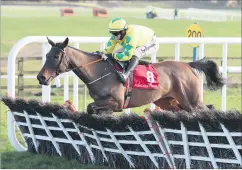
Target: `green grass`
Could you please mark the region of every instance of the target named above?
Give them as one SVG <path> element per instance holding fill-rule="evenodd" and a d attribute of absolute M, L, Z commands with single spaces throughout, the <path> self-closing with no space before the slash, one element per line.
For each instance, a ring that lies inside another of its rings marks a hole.
<path fill-rule="evenodd" d="M 9 152 L 7 153 L 1 153 L 1 159 L 2 161 L 1 168 L 6 169 L 105 169 L 109 168 L 107 167 L 100 166 L 89 164 L 90 165 L 80 164 L 78 161 L 74 160 L 68 160 L 64 158 L 51 156 L 39 155 L 34 154 L 29 152 Z"/>
<path fill-rule="evenodd" d="M 10 49 L 16 41 L 26 36 L 36 35 L 41 36 L 53 35 L 54 36 L 109 36 L 107 29 L 108 24 L 111 18 L 117 16 L 123 16 L 129 23 L 145 25 L 154 29 L 158 37 L 185 37 L 185 29 L 193 22 L 184 20 L 176 20 L 172 21 L 168 20 L 149 20 L 136 17 L 144 16 L 145 9 L 138 8 L 133 10 L 122 9 L 109 10 L 109 18 L 93 18 L 91 9 L 86 9 L 74 8 L 77 16 L 71 17 L 59 17 L 59 8 L 54 7 L 52 8 L 43 8 L 27 7 L 23 8 L 15 7 L 7 8 L 2 6 L 2 30 L 1 45 L 2 49 L 1 52 L 3 56 L 6 56 Z M 241 37 L 241 31 L 240 22 L 236 21 L 224 22 L 208 22 L 203 21 L 199 22 L 204 31 L 205 37 Z M 205 45 L 205 56 L 221 56 L 222 52 L 221 45 Z M 161 45 L 158 56 L 174 56 L 174 45 Z M 241 49 L 239 45 L 229 45 L 228 56 L 240 57 Z M 186 45 L 181 45 L 181 56 L 192 56 L 192 50 L 190 46 Z M 94 51 L 96 47 L 88 45 L 81 47 L 84 51 Z"/>

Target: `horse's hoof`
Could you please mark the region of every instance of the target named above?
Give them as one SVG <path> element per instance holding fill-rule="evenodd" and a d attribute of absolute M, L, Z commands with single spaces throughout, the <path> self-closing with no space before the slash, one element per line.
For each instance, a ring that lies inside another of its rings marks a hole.
<path fill-rule="evenodd" d="M 162 110 L 159 106 L 155 106 L 157 107 L 153 110 L 156 112 L 161 112 Z"/>
<path fill-rule="evenodd" d="M 64 104 L 63 105 L 65 108 L 73 112 L 76 112 L 77 110 L 73 104 L 70 100 L 66 100 Z"/>
<path fill-rule="evenodd" d="M 144 113 L 148 113 L 152 112 L 151 109 L 147 108 L 145 110 L 144 108 Z"/>
<path fill-rule="evenodd" d="M 87 107 L 87 113 L 90 114 L 96 114 L 96 112 L 94 108 L 95 106 L 91 104 L 90 103 Z"/>
<path fill-rule="evenodd" d="M 211 104 L 209 105 L 206 106 L 210 109 L 208 110 L 215 110 L 215 109 L 214 105 Z"/>

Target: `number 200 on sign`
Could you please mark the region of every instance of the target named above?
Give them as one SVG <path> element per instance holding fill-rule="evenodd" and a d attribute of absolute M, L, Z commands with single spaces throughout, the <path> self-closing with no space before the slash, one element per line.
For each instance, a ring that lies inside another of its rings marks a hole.
<path fill-rule="evenodd" d="M 201 37 L 202 35 L 200 31 L 197 32 L 192 30 L 188 30 L 188 37 Z"/>

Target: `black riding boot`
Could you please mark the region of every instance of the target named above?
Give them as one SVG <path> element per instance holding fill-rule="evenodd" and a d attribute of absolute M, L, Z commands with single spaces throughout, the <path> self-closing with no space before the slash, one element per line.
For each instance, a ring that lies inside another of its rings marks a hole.
<path fill-rule="evenodd" d="M 139 62 L 139 61 L 138 57 L 134 56 L 133 55 L 132 59 L 131 59 L 129 64 L 125 72 L 120 75 L 120 79 L 122 80 L 120 80 L 124 85 L 126 82 L 126 81 L 128 78 L 130 74 L 138 64 Z"/>

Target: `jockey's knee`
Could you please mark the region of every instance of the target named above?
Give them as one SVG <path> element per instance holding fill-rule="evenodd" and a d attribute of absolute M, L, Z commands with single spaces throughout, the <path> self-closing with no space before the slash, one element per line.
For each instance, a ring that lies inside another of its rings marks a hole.
<path fill-rule="evenodd" d="M 139 59 L 141 58 L 136 55 L 133 55 L 131 59 L 136 58 L 134 59 Z"/>
<path fill-rule="evenodd" d="M 108 58 L 112 58 L 112 53 L 107 53 L 109 54 L 105 54 Z"/>

